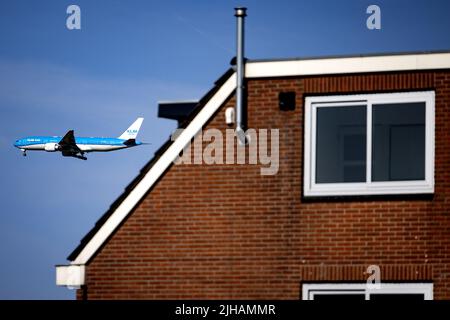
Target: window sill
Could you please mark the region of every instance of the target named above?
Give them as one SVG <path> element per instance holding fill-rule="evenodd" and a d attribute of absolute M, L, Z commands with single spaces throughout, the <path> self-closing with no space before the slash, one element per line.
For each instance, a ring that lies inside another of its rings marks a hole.
<path fill-rule="evenodd" d="M 365 196 L 376 195 L 380 196 L 389 195 L 404 195 L 427 194 L 434 194 L 434 182 L 418 181 L 405 181 L 403 182 L 373 182 L 369 184 L 365 183 L 350 183 L 328 184 L 320 184 L 309 188 L 305 188 L 303 194 L 305 198 L 314 197 L 328 197 L 351 196 Z"/>

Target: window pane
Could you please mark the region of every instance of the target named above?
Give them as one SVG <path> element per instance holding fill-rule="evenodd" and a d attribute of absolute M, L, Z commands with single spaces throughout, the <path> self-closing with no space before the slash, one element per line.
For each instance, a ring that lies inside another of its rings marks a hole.
<path fill-rule="evenodd" d="M 372 137 L 373 143 L 372 150 L 372 181 L 392 181 L 421 180 L 425 180 L 425 103 L 404 103 L 402 104 L 383 104 L 373 105 L 372 113 L 373 115 L 373 132 Z"/>
<path fill-rule="evenodd" d="M 347 107 L 321 107 L 317 108 L 316 157 L 316 183 L 364 182 L 366 181 L 366 106 L 351 106 Z"/>

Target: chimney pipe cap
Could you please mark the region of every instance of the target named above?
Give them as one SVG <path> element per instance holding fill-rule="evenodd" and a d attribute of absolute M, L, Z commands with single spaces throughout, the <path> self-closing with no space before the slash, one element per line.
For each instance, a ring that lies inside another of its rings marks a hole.
<path fill-rule="evenodd" d="M 245 7 L 236 7 L 235 10 L 235 16 L 238 17 L 244 17 L 246 16 L 246 12 L 247 8 Z"/>

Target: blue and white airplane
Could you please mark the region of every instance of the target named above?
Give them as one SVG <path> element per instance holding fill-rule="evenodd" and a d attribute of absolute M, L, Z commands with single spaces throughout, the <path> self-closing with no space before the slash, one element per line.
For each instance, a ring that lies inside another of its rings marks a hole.
<path fill-rule="evenodd" d="M 32 150 L 52 152 L 60 151 L 64 157 L 73 157 L 84 160 L 87 160 L 84 154 L 90 152 L 103 152 L 117 150 L 137 146 L 143 143 L 135 140 L 144 119 L 139 117 L 122 135 L 117 138 L 80 137 L 74 137 L 74 131 L 72 130 L 68 131 L 64 137 L 58 136 L 31 136 L 20 139 L 15 142 L 14 146 L 18 148 L 22 151 L 25 157 L 28 150 Z"/>

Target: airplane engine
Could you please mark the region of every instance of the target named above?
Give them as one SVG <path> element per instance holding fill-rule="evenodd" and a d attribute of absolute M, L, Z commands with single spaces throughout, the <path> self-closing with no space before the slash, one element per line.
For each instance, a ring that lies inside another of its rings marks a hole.
<path fill-rule="evenodd" d="M 53 152 L 58 151 L 60 147 L 58 143 L 46 143 L 44 146 L 45 151 L 49 152 Z"/>

